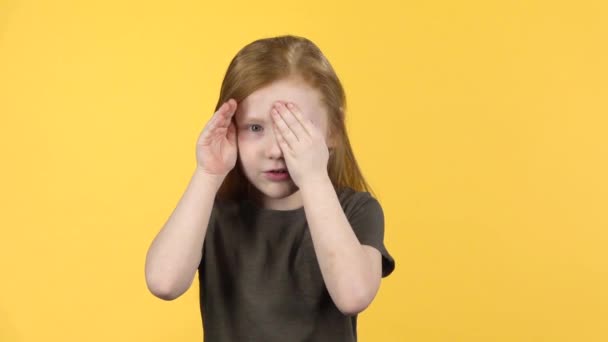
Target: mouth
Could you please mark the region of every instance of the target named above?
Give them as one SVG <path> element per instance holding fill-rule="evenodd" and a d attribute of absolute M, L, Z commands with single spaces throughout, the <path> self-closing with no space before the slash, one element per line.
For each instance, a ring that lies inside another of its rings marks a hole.
<path fill-rule="evenodd" d="M 279 174 L 288 173 L 287 169 L 274 169 L 276 170 L 271 170 L 265 171 L 268 173 Z"/>
<path fill-rule="evenodd" d="M 265 177 L 271 181 L 277 181 L 281 182 L 286 181 L 290 179 L 290 176 L 287 170 L 288 169 L 277 169 L 275 170 L 270 170 L 263 173 L 267 176 Z"/>

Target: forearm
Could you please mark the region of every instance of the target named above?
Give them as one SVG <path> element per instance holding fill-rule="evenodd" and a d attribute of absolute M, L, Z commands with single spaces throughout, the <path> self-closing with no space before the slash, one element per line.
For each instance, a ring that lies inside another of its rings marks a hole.
<path fill-rule="evenodd" d="M 374 289 L 372 269 L 368 258 L 345 215 L 338 198 L 329 178 L 301 187 L 301 192 L 311 236 L 318 261 L 324 281 L 329 293 L 337 307 L 344 313 L 355 313 L 361 311 L 369 303 L 369 299 L 375 293 Z"/>
<path fill-rule="evenodd" d="M 161 230 L 154 239 L 149 249 L 146 257 L 145 272 L 147 285 L 151 292 L 161 298 L 168 300 L 175 299 L 190 287 L 201 260 L 203 245 L 215 196 L 224 178 L 212 177 L 195 169 L 187 188 L 173 212 Z"/>

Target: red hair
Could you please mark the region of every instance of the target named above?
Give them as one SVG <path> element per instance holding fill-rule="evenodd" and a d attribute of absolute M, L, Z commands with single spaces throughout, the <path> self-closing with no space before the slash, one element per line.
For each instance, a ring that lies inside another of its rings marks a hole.
<path fill-rule="evenodd" d="M 224 77 L 215 111 L 231 97 L 239 103 L 255 91 L 275 81 L 290 78 L 301 79 L 320 93 L 322 103 L 327 109 L 328 134 L 334 143 L 328 162 L 328 175 L 336 191 L 343 187 L 349 187 L 355 190 L 371 192 L 371 188 L 365 180 L 357 163 L 349 141 L 345 125 L 346 98 L 344 90 L 332 66 L 317 46 L 306 38 L 290 35 L 255 40 L 242 48 L 231 61 Z M 237 200 L 246 196 L 249 182 L 240 168 L 240 161 L 235 168 L 228 173 L 217 194 L 218 198 Z"/>

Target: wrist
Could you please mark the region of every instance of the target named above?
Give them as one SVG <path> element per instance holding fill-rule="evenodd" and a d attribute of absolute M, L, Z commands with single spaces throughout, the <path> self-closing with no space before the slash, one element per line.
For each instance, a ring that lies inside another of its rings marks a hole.
<path fill-rule="evenodd" d="M 333 188 L 330 177 L 327 173 L 325 173 L 315 176 L 311 176 L 307 178 L 302 181 L 302 185 L 298 187 L 304 191 L 311 189 L 313 189 L 313 191 L 319 187 L 328 186 L 328 185 L 332 187 Z"/>
<path fill-rule="evenodd" d="M 227 175 L 219 175 L 211 174 L 197 167 L 194 172 L 193 177 L 196 181 L 204 184 L 215 189 L 215 190 L 219 189 L 224 180 Z"/>

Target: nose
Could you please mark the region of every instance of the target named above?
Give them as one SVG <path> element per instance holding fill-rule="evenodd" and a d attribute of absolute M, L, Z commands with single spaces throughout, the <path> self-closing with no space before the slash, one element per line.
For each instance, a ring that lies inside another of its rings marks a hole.
<path fill-rule="evenodd" d="M 265 141 L 266 149 L 266 154 L 268 158 L 277 159 L 283 158 L 283 154 L 278 142 L 275 132 L 270 132 L 266 137 L 266 143 Z"/>

